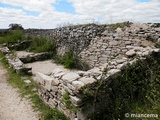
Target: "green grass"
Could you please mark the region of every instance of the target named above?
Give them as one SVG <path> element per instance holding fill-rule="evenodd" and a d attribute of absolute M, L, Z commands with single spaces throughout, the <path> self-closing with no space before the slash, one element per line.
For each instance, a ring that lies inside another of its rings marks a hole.
<path fill-rule="evenodd" d="M 0 44 L 4 44 L 5 43 L 9 46 L 19 42 L 23 40 L 30 40 L 32 41 L 30 47 L 29 45 L 27 49 L 30 51 L 35 52 L 37 53 L 38 52 L 48 52 L 52 54 L 56 54 L 56 48 L 55 41 L 53 40 L 48 40 L 44 37 L 40 36 L 32 37 L 34 36 L 30 37 L 26 37 L 23 31 L 21 30 L 16 30 L 12 31 L 8 31 L 8 33 L 1 36 L 0 39 Z"/>
<path fill-rule="evenodd" d="M 13 30 L 15 31 L 11 31 L 4 35 L 5 36 L 0 37 L 0 44 L 12 42 L 15 43 L 17 42 L 25 39 L 25 36 L 22 30 Z"/>
<path fill-rule="evenodd" d="M 44 103 L 40 98 L 38 95 L 38 91 L 33 91 L 34 88 L 38 89 L 38 85 L 28 76 L 24 76 L 24 74 L 23 77 L 26 77 L 26 79 L 30 79 L 31 81 L 31 83 L 29 84 L 25 83 L 23 78 L 22 77 L 22 75 L 15 73 L 12 68 L 9 68 L 9 64 L 8 66 L 6 59 L 4 57 L 3 53 L 0 52 L 0 61 L 5 67 L 8 71 L 8 77 L 9 75 L 8 82 L 9 84 L 14 87 L 19 89 L 19 91 L 22 97 L 26 97 L 32 101 L 34 110 L 39 111 L 40 113 L 40 120 L 68 120 L 68 118 L 58 110 L 56 109 L 52 109 L 48 106 L 44 104 Z"/>
<path fill-rule="evenodd" d="M 55 54 L 56 54 L 56 45 L 54 40 L 48 40 L 45 38 L 41 36 L 37 37 L 33 37 L 31 38 L 32 40 L 31 46 L 28 48 L 30 51 L 37 52 L 49 52 Z"/>
<path fill-rule="evenodd" d="M 118 28 L 123 28 L 129 25 L 125 22 L 121 22 L 123 23 L 118 23 L 106 25 L 109 26 L 112 30 L 116 30 Z"/>
<path fill-rule="evenodd" d="M 77 69 L 86 71 L 87 70 L 91 67 L 90 66 L 84 62 L 80 60 L 80 58 L 78 56 L 74 55 L 73 50 L 70 50 L 67 52 L 62 56 L 56 56 L 54 59 L 56 63 L 64 65 L 65 68 L 72 69 Z"/>

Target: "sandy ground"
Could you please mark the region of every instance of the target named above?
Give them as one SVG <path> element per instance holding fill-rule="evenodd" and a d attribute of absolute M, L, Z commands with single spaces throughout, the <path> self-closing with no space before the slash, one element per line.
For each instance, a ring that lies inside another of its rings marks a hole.
<path fill-rule="evenodd" d="M 32 72 L 34 76 L 37 72 L 40 72 L 47 75 L 51 74 L 54 69 L 59 68 L 66 72 L 70 72 L 73 71 L 71 72 L 75 71 L 74 72 L 78 70 L 73 70 L 65 69 L 62 65 L 58 65 L 55 63 L 53 62 L 55 61 L 50 60 L 47 60 L 43 61 L 39 61 L 31 63 L 25 64 L 25 66 L 29 66 L 32 67 Z"/>
<path fill-rule="evenodd" d="M 32 72 L 34 76 L 37 72 L 45 73 L 44 74 L 48 75 L 52 73 L 52 72 L 55 68 L 59 68 L 66 72 L 75 71 L 77 70 L 72 70 L 66 69 L 61 65 L 57 65 L 56 62 L 55 64 L 53 60 L 46 60 L 42 61 L 38 61 L 31 63 L 24 64 L 26 65 L 24 66 L 28 66 L 32 67 Z M 20 51 L 16 51 L 17 58 L 18 57 L 24 57 L 30 54 L 34 54 L 32 52 Z"/>
<path fill-rule="evenodd" d="M 7 71 L 3 68 L 1 64 L 0 65 L 0 120 L 38 120 L 38 113 L 34 112 L 31 106 L 31 104 L 28 100 L 24 98 L 22 99 L 17 91 L 17 89 L 13 88 L 9 85 L 8 84 L 6 80 L 7 80 Z"/>

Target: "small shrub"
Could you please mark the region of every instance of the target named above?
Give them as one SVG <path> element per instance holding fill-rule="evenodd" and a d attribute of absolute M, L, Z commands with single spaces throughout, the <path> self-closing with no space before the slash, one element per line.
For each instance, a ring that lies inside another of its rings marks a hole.
<path fill-rule="evenodd" d="M 50 39 L 50 41 L 43 37 L 34 37 L 36 38 L 31 38 L 33 39 L 30 47 L 29 48 L 30 51 L 39 52 L 49 52 L 55 54 L 56 52 L 56 46 L 54 40 L 51 41 Z"/>
<path fill-rule="evenodd" d="M 15 43 L 16 43 L 20 41 L 25 39 L 25 36 L 22 30 L 15 30 L 13 31 L 12 31 L 4 35 L 4 36 L 0 38 L 0 44 L 7 43 L 12 43 L 10 44 Z"/>
<path fill-rule="evenodd" d="M 129 25 L 127 22 L 123 22 L 121 23 L 117 23 L 108 25 L 108 27 L 109 25 L 112 30 L 116 30 L 118 27 L 123 28 Z"/>
<path fill-rule="evenodd" d="M 65 107 L 70 110 L 74 112 L 75 112 L 79 109 L 77 107 L 73 106 L 73 105 L 70 100 L 69 92 L 67 90 L 67 92 L 63 94 L 63 98 L 62 99 L 65 104 Z"/>
<path fill-rule="evenodd" d="M 156 41 L 152 36 L 148 35 L 146 38 L 146 40 L 154 42 Z"/>
<path fill-rule="evenodd" d="M 157 42 L 155 46 L 155 47 L 160 48 L 160 42 Z"/>
<path fill-rule="evenodd" d="M 89 65 L 85 64 L 87 63 L 82 62 L 78 56 L 74 55 L 74 52 L 71 50 L 70 50 L 67 52 L 62 56 L 56 56 L 55 58 L 55 62 L 61 64 L 63 64 L 65 68 L 72 69 L 89 70 L 88 69 L 90 68 Z"/>

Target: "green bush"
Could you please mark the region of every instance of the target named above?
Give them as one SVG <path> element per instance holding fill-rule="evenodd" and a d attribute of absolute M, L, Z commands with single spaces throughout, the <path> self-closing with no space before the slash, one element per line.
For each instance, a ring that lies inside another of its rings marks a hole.
<path fill-rule="evenodd" d="M 0 37 L 0 44 L 7 43 L 16 43 L 20 41 L 25 39 L 25 36 L 22 30 L 15 30 L 11 31 L 6 34 L 2 37 Z"/>
<path fill-rule="evenodd" d="M 65 94 L 64 92 L 62 99 L 66 108 L 74 112 L 75 112 L 79 109 L 73 105 L 70 100 L 69 92 L 67 90 Z"/>
<path fill-rule="evenodd" d="M 74 55 L 74 54 L 73 50 L 70 50 L 67 52 L 62 56 L 56 56 L 55 58 L 55 62 L 61 64 L 63 64 L 65 68 L 72 69 L 89 70 L 88 69 L 90 68 L 89 65 L 88 65 L 80 60 L 78 56 Z"/>
<path fill-rule="evenodd" d="M 158 48 L 160 48 L 160 42 L 157 42 L 155 46 Z"/>
<path fill-rule="evenodd" d="M 40 37 L 36 37 L 32 38 L 32 42 L 30 47 L 29 48 L 30 51 L 39 52 L 49 52 L 55 54 L 56 52 L 56 48 L 55 41 L 53 40 L 48 40 L 45 38 L 41 36 Z"/>

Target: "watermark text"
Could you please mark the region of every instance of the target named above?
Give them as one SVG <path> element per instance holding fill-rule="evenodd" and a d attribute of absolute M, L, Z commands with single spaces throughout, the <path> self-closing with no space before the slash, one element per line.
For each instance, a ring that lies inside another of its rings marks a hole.
<path fill-rule="evenodd" d="M 145 114 L 133 113 L 129 114 L 131 113 L 126 113 L 125 116 L 127 118 L 131 117 L 132 118 L 158 118 L 158 114 Z"/>

